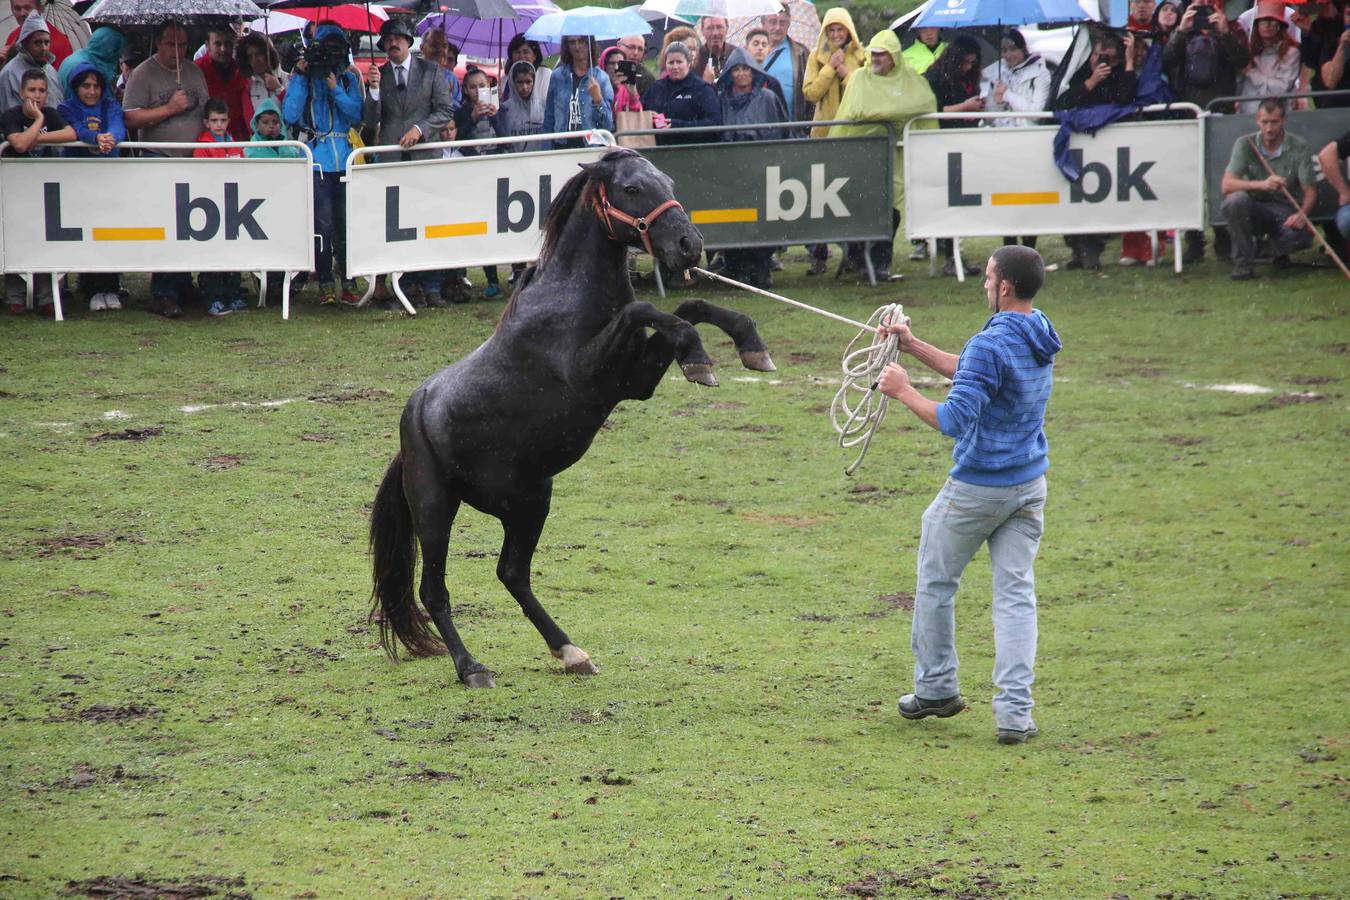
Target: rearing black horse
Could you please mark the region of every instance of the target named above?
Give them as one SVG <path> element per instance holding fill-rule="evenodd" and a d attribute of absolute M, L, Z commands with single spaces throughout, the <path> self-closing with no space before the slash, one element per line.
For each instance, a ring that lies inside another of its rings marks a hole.
<path fill-rule="evenodd" d="M 640 245 L 675 271 L 695 265 L 702 251 L 702 238 L 672 194 L 673 181 L 632 150 L 613 150 L 568 181 L 549 209 L 539 263 L 524 274 L 493 335 L 470 355 L 434 374 L 413 393 L 400 419 L 401 450 L 391 463 L 376 496 L 370 527 L 375 612 L 380 614 L 382 644 L 395 659 L 398 639 L 414 657 L 450 652 L 460 681 L 471 687 L 495 687 L 490 671 L 469 653 L 453 625 L 445 575 L 451 525 L 462 502 L 501 520 L 505 532 L 496 574 L 568 672 L 593 675 L 597 668 L 546 612 L 530 588 L 531 561 L 549 511 L 553 476 L 580 460 L 611 411 L 622 399 L 648 400 L 674 360 L 688 380 L 715 387 L 711 363 L 694 326 L 707 321 L 729 334 L 747 369 L 775 370 L 751 319 L 700 300 L 685 301 L 672 316 L 634 298 L 626 267 L 627 245 Z M 415 607 L 413 581 L 419 541 L 424 561 L 419 594 L 444 646 Z"/>

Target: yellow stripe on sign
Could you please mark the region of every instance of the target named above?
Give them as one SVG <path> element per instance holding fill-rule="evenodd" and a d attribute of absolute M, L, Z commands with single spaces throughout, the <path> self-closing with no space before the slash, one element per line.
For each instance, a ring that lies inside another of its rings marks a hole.
<path fill-rule="evenodd" d="M 94 241 L 162 241 L 166 239 L 166 231 L 163 227 L 121 228 L 104 227 L 104 228 L 92 228 L 92 237 Z"/>
<path fill-rule="evenodd" d="M 424 226 L 425 239 L 432 239 L 479 235 L 486 235 L 488 231 L 488 223 L 483 221 Z"/>
<path fill-rule="evenodd" d="M 1060 192 L 1050 191 L 1052 192 L 1026 192 L 992 193 L 991 198 L 991 204 L 995 206 L 1043 205 L 1054 205 L 1060 202 Z"/>
<path fill-rule="evenodd" d="M 690 213 L 691 222 L 696 225 L 701 224 L 753 223 L 758 221 L 758 210 L 754 208 L 728 208 L 726 209 L 717 209 L 695 210 Z"/>

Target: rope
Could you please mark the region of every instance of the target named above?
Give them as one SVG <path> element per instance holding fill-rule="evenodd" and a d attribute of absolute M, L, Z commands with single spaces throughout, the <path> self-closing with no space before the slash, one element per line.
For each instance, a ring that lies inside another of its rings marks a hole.
<path fill-rule="evenodd" d="M 898 339 L 894 334 L 880 339 L 878 332 L 881 324 L 909 322 L 900 303 L 878 307 L 866 324 L 696 267 L 692 271 L 730 285 L 858 328 L 859 332 L 847 346 L 842 362 L 843 382 L 831 403 L 830 412 L 832 426 L 838 435 L 841 448 L 848 449 L 861 444 L 858 455 L 850 466 L 845 469 L 845 474 L 852 476 L 860 466 L 866 454 L 872 438 L 885 416 L 889 399 L 877 390 L 879 377 L 887 363 L 897 361 L 899 356 Z M 850 407 L 850 396 L 862 393 L 856 405 Z M 875 338 L 865 346 L 859 345 L 870 332 Z"/>
<path fill-rule="evenodd" d="M 897 361 L 899 357 L 898 338 L 894 335 L 873 339 L 870 343 L 862 344 L 869 332 L 875 335 L 880 325 L 892 322 L 903 323 L 908 321 L 901 304 L 891 304 L 877 309 L 847 347 L 842 362 L 843 382 L 833 398 L 830 409 L 831 423 L 838 434 L 840 447 L 846 449 L 861 445 L 857 457 L 845 470 L 845 475 L 852 476 L 861 465 L 876 431 L 885 417 L 890 398 L 878 391 L 878 383 L 881 373 L 888 363 Z M 855 405 L 850 405 L 850 397 L 858 399 Z"/>

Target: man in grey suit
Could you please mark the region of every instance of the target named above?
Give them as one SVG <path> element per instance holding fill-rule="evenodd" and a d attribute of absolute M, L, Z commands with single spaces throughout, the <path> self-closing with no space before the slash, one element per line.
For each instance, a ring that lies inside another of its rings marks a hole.
<path fill-rule="evenodd" d="M 364 125 L 378 131 L 377 144 L 399 144 L 404 148 L 403 159 L 435 158 L 436 151 L 407 153 L 419 143 L 438 141 L 439 130 L 454 117 L 454 109 L 448 82 L 439 65 L 410 55 L 414 36 L 411 28 L 403 18 L 392 18 L 381 27 L 381 48 L 389 58 L 384 66 L 370 68 L 367 77 L 369 90 L 364 106 Z M 381 162 L 399 161 L 381 153 Z"/>

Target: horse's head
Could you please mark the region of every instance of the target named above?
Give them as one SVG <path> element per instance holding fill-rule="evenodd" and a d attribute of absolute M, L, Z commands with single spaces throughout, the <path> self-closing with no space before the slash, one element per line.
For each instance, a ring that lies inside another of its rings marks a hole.
<path fill-rule="evenodd" d="M 703 248 L 702 237 L 673 195 L 673 181 L 643 157 L 632 150 L 618 149 L 608 153 L 596 163 L 582 165 L 593 185 L 588 193 L 602 225 L 613 239 L 627 245 L 643 247 L 670 269 L 682 270 L 698 264 Z"/>

